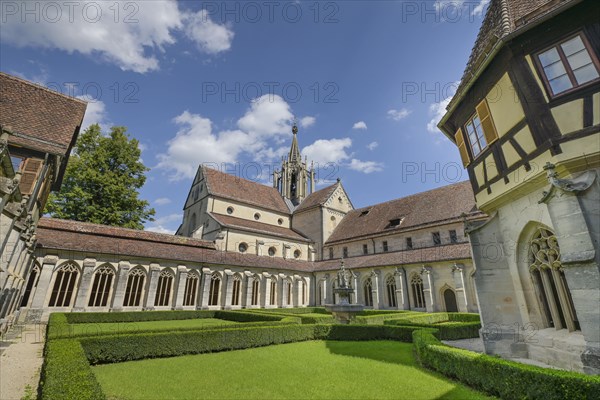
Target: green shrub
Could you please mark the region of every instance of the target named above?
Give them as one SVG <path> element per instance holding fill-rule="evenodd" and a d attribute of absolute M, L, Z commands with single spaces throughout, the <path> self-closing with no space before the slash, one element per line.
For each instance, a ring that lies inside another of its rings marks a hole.
<path fill-rule="evenodd" d="M 247 348 L 314 339 L 314 326 L 308 325 L 284 325 L 280 326 L 239 328 L 168 333 L 153 333 L 132 335 L 104 336 L 81 339 L 81 344 L 90 363 L 94 364 L 111 363 L 150 358 L 167 357 Z"/>
<path fill-rule="evenodd" d="M 42 367 L 42 371 L 40 384 L 41 388 L 41 399 L 55 400 L 56 399 L 67 400 L 72 399 L 76 400 L 91 399 L 104 399 L 105 397 L 98 382 L 97 381 L 79 341 L 75 340 L 55 340 L 47 342 L 44 353 L 44 363 Z"/>
<path fill-rule="evenodd" d="M 414 330 L 423 329 L 418 327 L 391 326 L 381 325 L 376 326 L 370 325 L 352 325 L 332 325 L 325 339 L 334 340 L 347 340 L 352 341 L 375 340 L 394 340 L 411 343 L 412 339 L 412 334 Z"/>
<path fill-rule="evenodd" d="M 413 340 L 418 358 L 423 365 L 489 394 L 505 399 L 542 399 L 546 400 L 579 399 L 587 399 L 600 398 L 600 377 L 594 377 L 572 372 L 549 369 L 513 362 L 444 345 L 438 341 L 431 330 L 416 330 L 413 334 Z"/>
<path fill-rule="evenodd" d="M 381 325 L 385 323 L 385 321 L 405 318 L 411 315 L 417 314 L 417 312 L 407 311 L 391 311 L 385 312 L 385 310 L 365 310 L 360 314 L 356 316 L 352 322 L 353 324 L 370 325 Z"/>
<path fill-rule="evenodd" d="M 103 312 L 64 313 L 67 322 L 71 324 L 80 323 L 104 323 L 127 322 L 157 321 L 168 320 L 177 320 L 203 318 L 215 318 L 215 311 L 199 310 L 183 311 L 152 311 L 114 312 L 107 313 Z"/>
<path fill-rule="evenodd" d="M 215 311 L 214 314 L 215 314 L 214 318 L 222 319 L 231 321 L 242 322 L 253 322 L 276 321 L 281 321 L 285 316 L 276 315 L 272 315 L 264 313 L 256 313 L 244 311 Z"/>

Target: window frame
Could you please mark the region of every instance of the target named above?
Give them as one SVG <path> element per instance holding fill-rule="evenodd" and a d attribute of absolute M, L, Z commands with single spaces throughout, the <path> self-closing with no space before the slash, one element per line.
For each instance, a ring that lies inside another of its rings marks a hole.
<path fill-rule="evenodd" d="M 476 110 L 466 122 L 463 127 L 466 137 L 470 152 L 474 160 L 481 156 L 484 152 L 490 145 L 487 141 L 481 122 L 481 118 Z M 475 135 L 477 140 L 477 144 L 480 150 L 477 154 L 475 154 L 473 144 L 471 140 L 467 126 L 472 123 Z M 482 147 L 480 142 L 478 133 L 477 128 L 481 130 L 481 136 L 485 142 L 485 146 Z M 478 127 L 476 127 L 473 122 L 475 118 L 479 119 L 480 123 Z"/>
<path fill-rule="evenodd" d="M 442 244 L 441 233 L 438 231 L 434 232 L 432 232 L 432 241 L 434 246 L 439 246 Z M 436 243 L 436 236 L 438 240 L 438 243 Z"/>
<path fill-rule="evenodd" d="M 414 249 L 414 244 L 412 238 L 413 237 L 406 237 L 405 240 L 406 248 L 407 250 L 411 250 Z"/>
<path fill-rule="evenodd" d="M 383 252 L 388 252 L 389 250 L 388 241 L 386 240 L 385 239 L 382 243 L 382 248 Z"/>
<path fill-rule="evenodd" d="M 539 51 L 535 52 L 532 56 L 536 71 L 542 82 L 548 99 L 555 99 L 566 95 L 594 84 L 600 81 L 600 62 L 594 50 L 585 33 L 581 30 L 562 37 L 562 38 Z M 596 67 L 599 77 L 590 81 L 578 85 L 572 69 L 560 45 L 578 36 L 582 39 L 583 44 L 589 55 L 593 65 Z M 573 87 L 556 94 L 554 94 L 541 62 L 539 56 L 552 48 L 556 48 L 562 64 Z"/>
<path fill-rule="evenodd" d="M 343 247 L 343 258 L 347 258 L 348 256 L 348 247 Z"/>
<path fill-rule="evenodd" d="M 368 251 L 368 244 L 363 244 L 363 255 L 367 255 L 369 254 Z"/>
<path fill-rule="evenodd" d="M 457 244 L 458 242 L 458 238 L 457 231 L 454 229 L 450 230 L 449 231 L 449 236 L 451 245 L 452 244 Z"/>

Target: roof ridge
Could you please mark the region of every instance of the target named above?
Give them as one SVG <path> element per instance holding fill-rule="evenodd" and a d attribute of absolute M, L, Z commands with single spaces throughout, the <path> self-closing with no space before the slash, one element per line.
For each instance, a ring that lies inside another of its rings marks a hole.
<path fill-rule="evenodd" d="M 12 79 L 28 85 L 45 91 L 50 93 L 54 95 L 60 96 L 67 99 L 87 105 L 90 102 L 75 97 L 66 95 L 57 91 L 50 89 L 40 84 L 26 80 L 26 79 L 6 73 L 7 72 L 0 71 L 0 75 L 2 75 L 10 79 Z"/>

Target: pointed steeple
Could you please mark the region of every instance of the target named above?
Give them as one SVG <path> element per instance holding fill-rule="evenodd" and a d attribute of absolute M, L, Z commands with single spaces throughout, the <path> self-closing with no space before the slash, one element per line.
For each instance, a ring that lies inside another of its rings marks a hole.
<path fill-rule="evenodd" d="M 301 162 L 301 157 L 299 148 L 297 138 L 298 129 L 295 120 L 292 129 L 293 137 L 288 159 L 289 162 Z"/>

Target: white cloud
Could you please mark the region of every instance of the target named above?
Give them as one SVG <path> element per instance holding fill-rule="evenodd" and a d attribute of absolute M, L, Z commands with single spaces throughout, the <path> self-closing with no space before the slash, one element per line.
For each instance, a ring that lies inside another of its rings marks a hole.
<path fill-rule="evenodd" d="M 451 100 L 451 96 L 439 102 L 434 103 L 429 106 L 429 113 L 433 116 L 431 120 L 427 124 L 427 130 L 432 133 L 440 133 L 440 131 L 437 127 L 437 125 L 445 114 L 446 112 L 446 108 Z"/>
<path fill-rule="evenodd" d="M 352 159 L 348 166 L 350 169 L 368 174 L 375 172 L 383 171 L 383 164 L 378 162 L 372 161 L 363 161 L 356 159 Z"/>
<path fill-rule="evenodd" d="M 354 124 L 352 129 L 363 130 L 367 130 L 367 126 L 365 122 L 363 121 L 359 121 Z"/>
<path fill-rule="evenodd" d="M 300 126 L 304 128 L 307 128 L 315 124 L 316 120 L 316 118 L 311 116 L 307 116 L 300 119 Z"/>
<path fill-rule="evenodd" d="M 162 198 L 158 198 L 154 201 L 154 205 L 155 204 L 159 206 L 170 204 L 172 202 L 170 198 L 163 197 Z"/>
<path fill-rule="evenodd" d="M 176 231 L 172 229 L 169 229 L 159 225 L 154 226 L 146 227 L 145 230 L 148 231 L 157 233 L 174 235 Z"/>
<path fill-rule="evenodd" d="M 153 222 L 151 226 L 145 227 L 145 230 L 159 233 L 174 234 L 176 229 L 169 228 L 170 224 L 177 223 L 177 226 L 181 222 L 182 218 L 182 214 L 170 214 L 163 217 L 158 218 Z"/>
<path fill-rule="evenodd" d="M 102 131 L 107 131 L 109 123 L 105 103 L 100 100 L 95 100 L 89 96 L 85 95 L 76 97 L 80 99 L 88 102 L 84 118 L 81 129 L 83 131 L 93 124 L 99 124 Z"/>
<path fill-rule="evenodd" d="M 243 117 L 239 119 L 237 125 L 242 130 L 258 137 L 266 137 L 283 134 L 289 134 L 291 130 L 290 123 L 293 115 L 287 102 L 281 97 L 277 95 L 266 94 L 253 101 L 250 108 Z"/>
<path fill-rule="evenodd" d="M 350 155 L 345 151 L 352 146 L 352 140 L 349 138 L 343 138 L 341 139 L 320 139 L 316 141 L 302 150 L 302 155 L 318 164 L 323 165 L 330 163 L 339 163 L 350 158 Z"/>
<path fill-rule="evenodd" d="M 195 14 L 181 11 L 176 0 L 129 2 L 131 1 L 112 1 L 108 2 L 85 0 L 69 3 L 53 2 L 51 6 L 41 6 L 42 2 L 30 1 L 19 2 L 15 13 L 6 12 L 3 17 L 1 41 L 19 47 L 34 47 L 60 50 L 69 53 L 78 53 L 116 65 L 122 69 L 142 73 L 159 69 L 159 56 L 164 53 L 165 47 L 176 42 L 174 34 L 181 31 L 198 45 L 201 50 L 211 55 L 229 49 L 234 35 L 228 26 L 215 23 L 205 14 L 205 10 Z M 38 9 L 38 22 L 35 15 L 22 18 L 19 8 Z"/>
<path fill-rule="evenodd" d="M 490 2 L 490 0 L 481 0 L 479 4 L 473 9 L 472 14 L 472 15 L 476 16 L 480 16 L 484 14 L 487 10 L 487 7 Z"/>
<path fill-rule="evenodd" d="M 234 32 L 226 25 L 221 25 L 212 21 L 207 10 L 204 9 L 196 13 L 187 14 L 184 18 L 185 25 L 185 32 L 188 37 L 196 43 L 200 50 L 210 54 L 214 54 L 229 50 L 231 46 L 234 36 Z"/>
<path fill-rule="evenodd" d="M 366 146 L 370 151 L 371 149 L 371 151 L 378 147 L 378 142 L 375 141 L 370 143 Z"/>
<path fill-rule="evenodd" d="M 387 113 L 388 117 L 396 121 L 399 121 L 409 116 L 412 112 L 412 111 L 405 108 L 403 108 L 399 110 L 394 109 L 390 109 Z"/>

